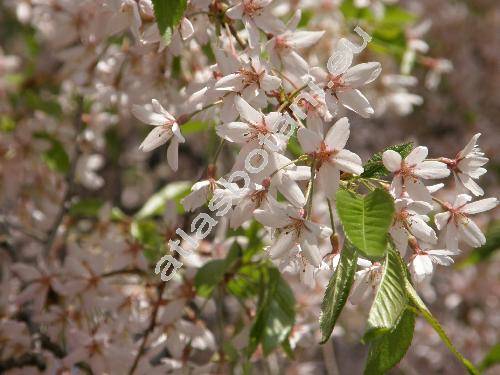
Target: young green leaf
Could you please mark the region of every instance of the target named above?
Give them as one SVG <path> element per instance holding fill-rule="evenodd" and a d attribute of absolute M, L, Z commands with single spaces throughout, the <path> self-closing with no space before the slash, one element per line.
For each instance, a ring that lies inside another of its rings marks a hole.
<path fill-rule="evenodd" d="M 164 251 L 164 238 L 160 233 L 158 228 L 155 222 L 151 220 L 145 219 L 143 220 L 134 220 L 131 225 L 131 234 L 136 241 L 140 243 L 143 247 L 144 254 L 147 259 L 152 262 L 156 261 Z"/>
<path fill-rule="evenodd" d="M 483 372 L 487 369 L 500 363 L 500 343 L 498 343 L 491 348 L 479 365 L 479 368 L 481 372 Z"/>
<path fill-rule="evenodd" d="M 389 174 L 389 172 L 384 166 L 382 160 L 382 155 L 384 151 L 388 150 L 392 150 L 398 152 L 404 159 L 412 151 L 413 147 L 413 142 L 406 143 L 392 146 L 386 148 L 382 151 L 375 154 L 367 161 L 363 167 L 364 171 L 361 175 L 361 177 L 368 178 L 380 178 L 385 176 Z"/>
<path fill-rule="evenodd" d="M 467 369 L 470 374 L 476 375 L 480 374 L 479 370 L 467 359 L 457 350 L 453 344 L 440 324 L 428 309 L 424 302 L 420 298 L 408 279 L 406 277 L 405 282 L 405 287 L 407 295 L 415 309 L 415 311 L 421 314 L 434 329 L 441 339 L 449 349 L 455 356 Z"/>
<path fill-rule="evenodd" d="M 163 37 L 167 44 L 169 44 L 173 33 L 173 30 L 180 22 L 187 6 L 187 0 L 152 0 L 157 24 L 161 36 Z"/>
<path fill-rule="evenodd" d="M 270 353 L 287 339 L 295 321 L 295 300 L 292 291 L 286 282 L 281 276 L 279 271 L 275 268 L 269 268 L 265 282 L 265 288 L 260 298 L 256 317 L 250 333 L 250 340 L 248 353 L 249 357 L 255 350 L 260 342 L 265 356 Z"/>
<path fill-rule="evenodd" d="M 408 298 L 405 292 L 405 287 L 406 273 L 404 269 L 404 265 L 398 253 L 390 247 L 387 253 L 382 276 L 375 298 L 370 310 L 367 325 L 367 329 L 364 336 L 364 341 L 369 341 L 381 334 L 387 333 L 395 328 L 407 304 Z"/>
<path fill-rule="evenodd" d="M 396 326 L 393 330 L 372 341 L 370 345 L 370 348 L 364 374 L 367 375 L 383 375 L 400 361 L 407 351 L 411 344 L 413 336 L 415 324 L 415 316 L 413 312 L 407 309 L 403 313 Z"/>
<path fill-rule="evenodd" d="M 70 159 L 62 143 L 57 139 L 53 136 L 45 132 L 37 132 L 33 135 L 38 139 L 42 139 L 47 141 L 52 145 L 49 149 L 43 152 L 42 156 L 42 160 L 46 163 L 49 168 L 57 172 L 64 174 L 68 172 L 70 168 Z"/>
<path fill-rule="evenodd" d="M 347 237 L 353 244 L 356 248 L 369 257 L 379 257 L 383 256 L 386 249 L 387 237 L 388 230 L 393 220 L 394 208 L 394 202 L 389 193 L 381 189 L 377 189 L 364 197 L 360 195 L 343 190 L 339 190 L 336 197 L 337 201 L 337 210 Z"/>
<path fill-rule="evenodd" d="M 322 333 L 322 344 L 328 340 L 332 332 L 336 322 L 347 300 L 353 282 L 356 269 L 358 255 L 355 249 L 347 240 L 341 253 L 339 262 L 335 271 L 330 280 L 323 299 L 321 307 L 320 326 Z"/>
<path fill-rule="evenodd" d="M 142 219 L 163 214 L 165 209 L 165 205 L 168 200 L 174 200 L 179 204 L 178 211 L 181 207 L 179 203 L 181 198 L 188 194 L 191 184 L 189 181 L 177 181 L 169 184 L 151 196 L 145 203 L 135 216 L 138 219 Z"/>

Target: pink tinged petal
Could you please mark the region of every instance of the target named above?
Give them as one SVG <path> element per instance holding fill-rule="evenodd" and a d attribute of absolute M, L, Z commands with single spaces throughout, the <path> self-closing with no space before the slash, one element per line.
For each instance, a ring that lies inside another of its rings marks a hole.
<path fill-rule="evenodd" d="M 300 243 L 300 248 L 301 246 L 302 253 L 309 262 L 309 263 L 315 267 L 319 267 L 321 263 L 321 254 L 319 248 L 317 244 L 317 239 L 311 233 L 303 238 Z"/>
<path fill-rule="evenodd" d="M 362 161 L 358 155 L 348 150 L 343 149 L 338 152 L 331 160 L 335 162 L 336 165 L 343 171 L 355 174 L 359 174 L 363 173 Z"/>
<path fill-rule="evenodd" d="M 458 158 L 463 158 L 467 156 L 467 155 L 471 153 L 476 145 L 478 139 L 481 135 L 481 133 L 476 133 L 478 134 L 475 134 L 464 148 L 458 154 Z"/>
<path fill-rule="evenodd" d="M 479 228 L 473 221 L 468 218 L 467 217 L 464 221 L 459 224 L 458 229 L 461 238 L 469 245 L 473 247 L 478 247 L 482 245 L 486 242 L 486 238 Z"/>
<path fill-rule="evenodd" d="M 234 98 L 235 94 L 228 94 L 230 95 L 226 96 L 224 101 L 223 102 L 220 114 L 220 118 L 223 123 L 225 123 L 233 121 L 238 117 L 238 110 L 237 112 L 236 107 L 234 104 Z"/>
<path fill-rule="evenodd" d="M 464 205 L 472 200 L 472 198 L 470 195 L 466 194 L 458 194 L 455 198 L 453 205 L 454 208 L 456 208 L 460 207 Z"/>
<path fill-rule="evenodd" d="M 324 100 L 325 98 L 325 103 L 330 113 L 334 115 L 338 112 L 338 101 L 336 97 L 332 91 L 330 90 L 326 90 Z"/>
<path fill-rule="evenodd" d="M 303 207 L 306 201 L 304 195 L 302 191 L 296 182 L 291 179 L 287 174 L 283 174 L 281 182 L 278 186 L 278 189 L 288 201 L 292 204 L 297 207 Z"/>
<path fill-rule="evenodd" d="M 216 133 L 221 137 L 231 142 L 242 143 L 247 141 L 250 133 L 250 129 L 247 123 L 241 122 L 229 122 L 231 123 L 218 125 L 216 128 Z"/>
<path fill-rule="evenodd" d="M 337 95 L 342 104 L 347 108 L 357 113 L 364 118 L 370 117 L 374 112 L 368 100 L 359 90 L 355 89 L 350 89 L 352 90 L 338 91 Z"/>
<path fill-rule="evenodd" d="M 445 211 L 447 212 L 444 212 L 436 214 L 434 218 L 437 228 L 440 230 L 444 229 L 448 222 L 451 216 L 451 214 L 449 211 Z"/>
<path fill-rule="evenodd" d="M 264 13 L 261 15 L 257 15 L 253 17 L 254 22 L 259 28 L 268 33 L 276 34 L 281 32 L 285 30 L 285 26 L 283 22 L 278 18 L 274 16 L 270 13 Z"/>
<path fill-rule="evenodd" d="M 399 223 L 399 224 L 395 225 L 391 227 L 389 232 L 397 248 L 403 257 L 406 253 L 406 252 L 408 244 L 408 233 L 404 227 Z"/>
<path fill-rule="evenodd" d="M 340 181 L 340 170 L 335 166 L 329 163 L 324 163 L 320 168 L 317 174 L 318 182 L 320 189 L 325 192 L 325 195 L 329 198 L 334 197 L 339 187 Z"/>
<path fill-rule="evenodd" d="M 458 173 L 458 179 L 461 184 L 473 194 L 476 196 L 480 196 L 484 195 L 484 190 L 468 175 L 462 173 Z"/>
<path fill-rule="evenodd" d="M 227 91 L 240 91 L 243 87 L 243 80 L 242 76 L 238 73 L 233 73 L 225 76 L 221 78 L 216 82 L 215 86 L 216 90 Z"/>
<path fill-rule="evenodd" d="M 469 203 L 462 207 L 461 211 L 464 213 L 469 214 L 476 214 L 482 212 L 488 211 L 494 208 L 498 205 L 498 199 L 494 197 L 490 198 L 488 198 L 480 200 L 475 202 Z"/>
<path fill-rule="evenodd" d="M 437 238 L 436 234 L 432 228 L 426 224 L 426 222 L 419 217 L 413 216 L 409 221 L 410 229 L 414 236 L 423 241 L 430 244 L 437 244 Z"/>
<path fill-rule="evenodd" d="M 355 305 L 359 304 L 364 301 L 367 297 L 371 288 L 370 287 L 370 279 L 369 281 L 370 269 L 360 271 L 356 272 L 356 278 L 353 285 L 351 294 L 350 299 L 351 304 Z"/>
<path fill-rule="evenodd" d="M 239 227 L 246 221 L 252 218 L 253 212 L 256 205 L 254 201 L 248 197 L 241 200 L 236 206 L 231 215 L 230 221 L 230 225 L 233 229 Z"/>
<path fill-rule="evenodd" d="M 297 133 L 298 140 L 304 152 L 309 153 L 316 151 L 319 147 L 322 141 L 321 136 L 317 133 L 309 129 L 305 128 L 300 128 Z"/>
<path fill-rule="evenodd" d="M 311 46 L 314 44 L 324 35 L 325 31 L 297 31 L 290 34 L 287 38 L 287 44 L 293 48 L 296 49 L 306 48 Z"/>
<path fill-rule="evenodd" d="M 340 150 L 344 148 L 346 144 L 350 134 L 350 126 L 349 121 L 346 116 L 340 119 L 330 128 L 325 137 L 325 142 L 331 150 Z"/>
<path fill-rule="evenodd" d="M 424 161 L 416 165 L 414 169 L 414 173 L 415 175 L 425 179 L 435 179 L 444 178 L 450 175 L 450 171 L 445 164 L 437 161 Z"/>
<path fill-rule="evenodd" d="M 171 129 L 162 126 L 158 126 L 153 129 L 147 136 L 144 140 L 139 147 L 139 151 L 140 150 L 144 152 L 149 152 L 158 147 L 164 144 L 171 138 L 172 134 Z"/>
<path fill-rule="evenodd" d="M 182 38 L 183 39 L 185 40 L 192 36 L 194 32 L 194 29 L 192 23 L 185 17 L 184 17 L 181 22 L 181 26 L 180 30 Z"/>
<path fill-rule="evenodd" d="M 269 249 L 269 254 L 272 259 L 279 259 L 285 255 L 291 250 L 294 245 L 296 239 L 294 231 L 287 231 L 289 230 L 281 232 L 279 236 L 275 242 Z"/>
<path fill-rule="evenodd" d="M 184 137 L 181 133 L 179 125 L 175 122 L 174 124 L 173 122 L 172 129 L 171 127 L 173 133 L 177 139 L 179 143 L 183 143 L 185 142 L 185 138 Z"/>
<path fill-rule="evenodd" d="M 260 112 L 255 109 L 249 104 L 240 96 L 236 96 L 234 100 L 236 107 L 242 118 L 243 118 L 253 124 L 259 124 L 262 122 L 263 116 Z"/>
<path fill-rule="evenodd" d="M 25 282 L 30 282 L 36 279 L 39 279 L 42 275 L 37 269 L 31 266 L 21 263 L 16 263 L 10 267 L 13 272 Z"/>
<path fill-rule="evenodd" d="M 405 159 L 406 164 L 410 165 L 411 166 L 421 163 L 426 158 L 428 154 L 428 150 L 427 147 L 423 146 L 416 146 Z"/>
<path fill-rule="evenodd" d="M 282 114 L 279 112 L 270 112 L 269 114 L 265 115 L 264 120 L 267 129 L 272 132 L 278 132 L 279 129 L 282 124 Z"/>
<path fill-rule="evenodd" d="M 166 124 L 169 120 L 163 115 L 152 111 L 143 106 L 133 105 L 132 112 L 137 119 L 144 123 L 157 126 Z"/>
<path fill-rule="evenodd" d="M 327 67 L 330 74 L 334 76 L 337 76 L 346 72 L 349 67 L 351 66 L 353 58 L 353 53 L 351 50 L 345 43 L 339 42 L 339 43 L 335 50 L 329 59 L 327 63 Z"/>
<path fill-rule="evenodd" d="M 393 196 L 393 197 L 398 198 L 402 196 L 403 192 L 403 182 L 402 178 L 398 175 L 396 175 L 393 179 L 391 183 L 390 192 Z"/>
<path fill-rule="evenodd" d="M 287 215 L 283 212 L 279 210 L 270 211 L 266 209 L 256 209 L 253 213 L 256 220 L 262 224 L 274 228 L 281 228 L 286 226 L 290 224 L 290 220 Z"/>
<path fill-rule="evenodd" d="M 233 19 L 241 19 L 243 15 L 244 6 L 242 1 L 241 3 L 235 6 L 228 9 L 225 14 L 226 15 L 230 18 Z"/>
<path fill-rule="evenodd" d="M 455 252 L 459 250 L 458 247 L 458 231 L 457 227 L 454 222 L 450 222 L 445 228 L 444 239 L 445 237 L 446 248 L 451 251 Z"/>
<path fill-rule="evenodd" d="M 179 143 L 177 139 L 173 138 L 167 150 L 167 160 L 169 165 L 173 171 L 177 171 L 178 167 L 178 147 Z"/>
<path fill-rule="evenodd" d="M 408 194 L 413 200 L 422 201 L 429 203 L 432 203 L 432 197 L 424 184 L 417 178 L 411 177 L 407 177 L 409 178 L 404 178 L 405 187 Z"/>
<path fill-rule="evenodd" d="M 167 111 L 164 108 L 159 102 L 157 99 L 152 99 L 152 105 L 154 112 L 161 114 L 168 120 L 173 121 L 175 121 L 175 118 Z"/>
<path fill-rule="evenodd" d="M 248 41 L 248 45 L 251 49 L 255 49 L 259 47 L 260 41 L 260 33 L 258 28 L 254 21 L 248 17 L 244 16 L 243 18 L 243 22 L 247 31 L 249 36 Z"/>
<path fill-rule="evenodd" d="M 392 172 L 396 172 L 400 170 L 401 168 L 402 157 L 399 153 L 393 150 L 388 150 L 383 153 L 382 158 L 384 166 L 390 171 Z"/>
<path fill-rule="evenodd" d="M 413 275 L 416 282 L 419 283 L 423 281 L 426 277 L 432 275 L 433 267 L 432 262 L 429 256 L 425 255 L 417 255 L 413 260 L 411 264 L 411 271 Z"/>
<path fill-rule="evenodd" d="M 348 69 L 343 76 L 344 82 L 349 86 L 354 88 L 358 88 L 366 84 L 373 82 L 379 75 L 381 71 L 381 64 L 378 62 L 369 62 L 356 65 Z"/>
<path fill-rule="evenodd" d="M 268 92 L 276 90 L 280 87 L 281 83 L 281 79 L 275 76 L 270 75 L 268 74 L 264 74 L 260 80 L 260 86 L 264 91 Z"/>

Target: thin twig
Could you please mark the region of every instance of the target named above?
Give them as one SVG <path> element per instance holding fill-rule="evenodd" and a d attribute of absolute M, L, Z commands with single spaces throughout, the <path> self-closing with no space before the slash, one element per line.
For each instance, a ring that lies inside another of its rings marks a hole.
<path fill-rule="evenodd" d="M 130 375 L 132 375 L 136 369 L 139 363 L 140 358 L 141 358 L 145 351 L 145 347 L 149 336 L 155 328 L 159 309 L 161 305 L 162 299 L 162 295 L 166 285 L 163 281 L 158 288 L 158 299 L 152 311 L 150 323 L 143 335 L 142 341 L 136 356 L 134 360 L 133 364 L 128 373 Z"/>
<path fill-rule="evenodd" d="M 82 118 L 83 110 L 83 98 L 79 97 L 77 101 L 77 108 L 75 122 L 75 139 L 76 149 L 71 159 L 70 168 L 65 180 L 66 184 L 66 191 L 62 200 L 60 208 L 53 225 L 47 236 L 47 239 L 45 243 L 44 253 L 47 255 L 50 251 L 54 243 L 57 233 L 62 222 L 69 209 L 68 203 L 73 193 L 77 162 L 81 153 L 78 143 L 78 138 L 83 127 L 83 122 Z"/>

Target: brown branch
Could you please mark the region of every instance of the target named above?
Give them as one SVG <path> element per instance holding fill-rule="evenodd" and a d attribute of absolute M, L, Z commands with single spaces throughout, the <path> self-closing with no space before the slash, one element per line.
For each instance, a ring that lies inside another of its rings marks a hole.
<path fill-rule="evenodd" d="M 141 358 L 145 351 L 145 347 L 149 336 L 155 328 L 159 309 L 161 305 L 162 301 L 162 295 L 166 285 L 165 281 L 161 283 L 158 287 L 158 299 L 152 311 L 150 323 L 148 327 L 145 331 L 143 335 L 142 341 L 136 356 L 132 365 L 128 373 L 130 375 L 134 373 L 139 363 L 140 358 Z"/>

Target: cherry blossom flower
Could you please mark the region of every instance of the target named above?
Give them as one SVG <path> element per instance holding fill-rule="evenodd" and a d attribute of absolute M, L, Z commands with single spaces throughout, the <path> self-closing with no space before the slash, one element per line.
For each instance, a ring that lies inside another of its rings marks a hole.
<path fill-rule="evenodd" d="M 301 253 L 311 265 L 318 267 L 321 263 L 321 254 L 318 246 L 320 240 L 328 237 L 332 234 L 332 230 L 324 225 L 313 222 L 304 218 L 304 210 L 291 207 L 293 206 L 284 207 L 276 205 L 269 205 L 267 208 L 254 210 L 254 215 L 257 220 L 264 225 L 274 228 L 280 228 L 280 233 L 273 245 L 268 250 L 271 259 L 278 259 L 282 257 L 295 245 L 300 245 Z"/>
<path fill-rule="evenodd" d="M 227 10 L 226 15 L 232 19 L 241 19 L 249 35 L 248 44 L 251 49 L 257 48 L 259 45 L 259 28 L 267 33 L 279 33 L 285 29 L 285 25 L 276 17 L 271 14 L 268 7 L 273 0 L 239 0 L 235 5 Z"/>
<path fill-rule="evenodd" d="M 416 201 L 420 201 L 432 203 L 432 197 L 421 179 L 437 179 L 447 177 L 450 173 L 445 164 L 439 161 L 425 160 L 428 153 L 427 147 L 423 146 L 418 146 L 412 150 L 404 160 L 398 152 L 391 150 L 385 151 L 382 156 L 384 166 L 390 171 L 394 173 L 394 177 L 391 184 L 391 194 L 396 198 L 401 197 L 404 191 L 408 193 L 409 197 Z"/>
<path fill-rule="evenodd" d="M 426 215 L 432 210 L 432 206 L 424 202 L 418 202 L 405 198 L 395 200 L 395 211 L 394 221 L 390 229 L 390 234 L 398 250 L 399 250 L 403 256 L 406 252 L 409 236 L 412 235 L 424 242 L 432 244 L 437 244 L 437 237 L 434 231 L 427 223 L 430 218 Z"/>
<path fill-rule="evenodd" d="M 433 263 L 445 266 L 449 266 L 454 262 L 450 255 L 455 255 L 458 253 L 448 250 L 437 249 L 435 250 L 424 248 L 423 250 L 419 247 L 414 250 L 414 254 L 411 259 L 409 267 L 412 277 L 416 283 L 420 283 L 432 275 L 434 267 Z"/>
<path fill-rule="evenodd" d="M 371 262 L 362 258 L 358 259 L 358 263 L 363 269 L 356 272 L 355 276 L 355 280 L 351 290 L 351 293 L 349 299 L 352 305 L 356 305 L 367 299 L 370 294 L 374 294 L 381 280 L 383 270 L 383 266 L 378 262 Z"/>
<path fill-rule="evenodd" d="M 169 165 L 175 172 L 178 168 L 178 147 L 179 143 L 184 143 L 185 139 L 180 132 L 180 128 L 175 118 L 167 111 L 163 107 L 156 99 L 152 99 L 152 110 L 147 106 L 142 106 L 134 105 L 132 109 L 133 114 L 141 121 L 147 124 L 155 126 L 138 148 L 145 152 L 149 152 L 171 140 L 170 144 L 167 151 L 167 157 Z"/>
<path fill-rule="evenodd" d="M 379 62 L 368 62 L 359 64 L 349 68 L 348 64 L 341 64 L 332 67 L 328 74 L 320 68 L 315 68 L 311 69 L 311 74 L 317 81 L 322 83 L 325 91 L 325 101 L 331 113 L 337 113 L 337 103 L 339 102 L 345 107 L 357 113 L 365 118 L 370 117 L 374 112 L 367 98 L 360 92 L 359 88 L 372 82 L 378 77 L 381 71 L 381 66 Z M 333 55 L 341 53 L 341 51 L 336 51 Z M 351 62 L 352 60 L 352 52 L 351 54 Z"/>
<path fill-rule="evenodd" d="M 477 132 L 471 139 L 467 145 L 458 153 L 454 159 L 442 158 L 441 159 L 453 173 L 456 185 L 460 187 L 464 190 L 468 190 L 476 196 L 482 196 L 484 191 L 474 180 L 486 173 L 486 169 L 483 167 L 489 160 L 479 148 L 477 145 L 477 141 L 481 134 Z"/>
<path fill-rule="evenodd" d="M 322 190 L 326 193 L 328 197 L 332 197 L 337 190 L 340 182 L 340 171 L 357 174 L 361 174 L 363 171 L 362 162 L 359 156 L 350 151 L 344 149 L 350 134 L 350 125 L 348 119 L 344 117 L 337 121 L 328 131 L 324 139 L 317 133 L 306 128 L 299 129 L 297 136 L 304 151 L 310 154 L 317 160 L 318 176 L 318 182 Z"/>
<path fill-rule="evenodd" d="M 479 228 L 468 216 L 494 209 L 498 204 L 498 198 L 488 198 L 469 203 L 473 198 L 466 194 L 459 194 L 452 205 L 448 203 L 444 204 L 446 211 L 435 215 L 435 221 L 438 228 L 443 234 L 447 249 L 451 251 L 456 251 L 459 249 L 458 245 L 459 237 L 469 245 L 473 247 L 478 247 L 482 245 L 486 242 L 486 238 Z"/>

